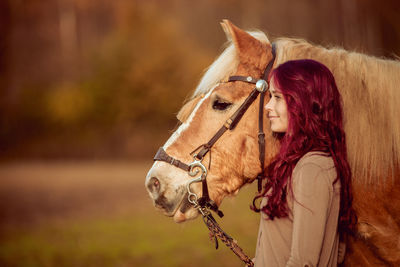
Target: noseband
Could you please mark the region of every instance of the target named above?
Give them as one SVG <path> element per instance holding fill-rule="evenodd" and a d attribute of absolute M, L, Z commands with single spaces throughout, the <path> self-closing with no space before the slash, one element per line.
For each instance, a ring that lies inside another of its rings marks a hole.
<path fill-rule="evenodd" d="M 253 266 L 252 262 L 248 256 L 244 254 L 240 247 L 238 247 L 231 237 L 222 231 L 209 211 L 210 209 L 217 213 L 221 218 L 224 214 L 218 208 L 216 204 L 209 196 L 207 182 L 207 169 L 202 162 L 206 154 L 210 151 L 212 147 L 227 130 L 233 131 L 245 113 L 260 94 L 259 105 L 259 116 L 258 120 L 259 128 L 258 136 L 259 152 L 259 159 L 261 167 L 261 172 L 257 175 L 258 185 L 258 191 L 261 192 L 262 182 L 264 175 L 265 145 L 265 134 L 263 128 L 264 115 L 263 110 L 265 94 L 269 86 L 267 81 L 276 57 L 276 50 L 274 42 L 272 45 L 272 58 L 265 70 L 261 79 L 254 78 L 250 76 L 230 76 L 228 82 L 233 82 L 238 81 L 255 84 L 255 88 L 253 90 L 241 105 L 235 112 L 223 125 L 209 141 L 199 147 L 193 152 L 193 162 L 189 164 L 183 162 L 168 155 L 162 147 L 157 151 L 153 161 L 164 161 L 187 172 L 191 177 L 199 176 L 189 181 L 187 185 L 188 197 L 188 201 L 201 213 L 206 224 L 217 241 L 216 235 L 237 255 L 249 266 Z M 198 198 L 196 194 L 191 191 L 190 185 L 198 182 L 202 182 L 202 197 Z"/>

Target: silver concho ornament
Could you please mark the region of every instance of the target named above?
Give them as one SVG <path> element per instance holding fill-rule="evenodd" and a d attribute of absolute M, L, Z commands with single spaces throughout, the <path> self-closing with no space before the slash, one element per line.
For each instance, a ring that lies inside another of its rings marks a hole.
<path fill-rule="evenodd" d="M 257 81 L 256 84 L 256 88 L 261 94 L 261 92 L 265 92 L 268 88 L 268 84 L 265 80 L 261 79 Z"/>

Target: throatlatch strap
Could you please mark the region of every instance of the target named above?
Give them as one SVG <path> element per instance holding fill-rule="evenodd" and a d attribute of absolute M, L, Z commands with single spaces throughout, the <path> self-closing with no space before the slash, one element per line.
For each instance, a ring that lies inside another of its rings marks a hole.
<path fill-rule="evenodd" d="M 260 93 L 259 110 L 259 131 L 258 135 L 259 151 L 259 159 L 261 167 L 261 172 L 257 177 L 257 189 L 259 193 L 261 193 L 262 187 L 262 181 L 265 175 L 264 176 L 264 171 L 265 151 L 265 134 L 263 130 L 264 112 L 264 104 L 265 92 Z"/>
<path fill-rule="evenodd" d="M 265 177 L 264 171 L 265 165 L 264 167 L 265 155 L 265 136 L 263 124 L 264 117 L 264 113 L 263 107 L 264 109 L 264 104 L 265 92 L 260 93 L 259 112 L 259 131 L 258 135 L 259 151 L 259 158 L 261 166 L 261 171 L 262 172 L 257 175 L 257 188 L 259 193 L 261 193 L 262 187 L 262 181 Z M 272 42 L 272 54 L 273 58 L 271 60 L 268 64 L 265 70 L 263 76 L 263 80 L 268 81 L 269 76 L 276 58 L 276 44 Z"/>

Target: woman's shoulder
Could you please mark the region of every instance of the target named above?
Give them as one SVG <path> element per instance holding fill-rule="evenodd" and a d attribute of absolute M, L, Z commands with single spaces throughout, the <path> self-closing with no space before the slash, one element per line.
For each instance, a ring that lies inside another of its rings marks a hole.
<path fill-rule="evenodd" d="M 326 169 L 334 168 L 334 163 L 332 158 L 328 153 L 320 151 L 310 151 L 302 156 L 295 166 L 295 168 L 303 167 L 306 165 L 313 165 L 317 168 Z"/>
<path fill-rule="evenodd" d="M 297 178 L 304 176 L 307 180 L 311 179 L 315 179 L 317 177 L 325 177 L 327 181 L 333 182 L 336 178 L 336 171 L 334 163 L 332 157 L 328 154 L 323 152 L 317 151 L 312 151 L 307 153 L 302 157 L 300 159 L 297 163 L 293 171 L 293 177 L 295 181 L 297 176 Z"/>

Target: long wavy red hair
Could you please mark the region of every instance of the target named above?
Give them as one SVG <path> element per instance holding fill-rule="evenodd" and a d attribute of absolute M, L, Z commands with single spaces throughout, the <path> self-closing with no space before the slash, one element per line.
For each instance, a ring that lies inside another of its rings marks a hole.
<path fill-rule="evenodd" d="M 278 154 L 266 170 L 264 191 L 254 199 L 252 208 L 257 212 L 262 211 L 271 219 L 284 217 L 288 216 L 287 195 L 291 190 L 291 177 L 293 170 L 300 158 L 310 151 L 318 151 L 326 153 L 332 158 L 336 168 L 337 178 L 334 183 L 340 180 L 341 186 L 339 219 L 338 224 L 340 233 L 352 232 L 357 220 L 355 213 L 352 207 L 352 192 L 351 171 L 347 159 L 347 153 L 345 135 L 343 128 L 343 120 L 342 101 L 333 76 L 329 69 L 319 62 L 312 60 L 294 60 L 282 64 L 273 70 L 270 77 L 275 87 L 282 93 L 287 105 L 288 119 L 288 130 L 284 133 L 274 134 L 280 143 L 280 150 Z M 268 202 L 266 206 L 257 209 L 255 201 L 263 197 L 268 197 Z"/>

